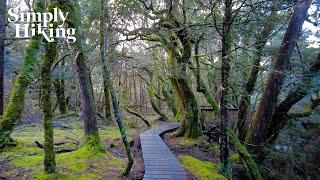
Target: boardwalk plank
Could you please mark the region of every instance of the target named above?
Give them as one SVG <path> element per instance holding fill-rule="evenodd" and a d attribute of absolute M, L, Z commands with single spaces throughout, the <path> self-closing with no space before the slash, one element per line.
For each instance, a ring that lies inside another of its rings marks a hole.
<path fill-rule="evenodd" d="M 159 136 L 163 133 L 175 129 L 179 127 L 179 124 L 175 124 L 166 126 L 149 130 L 141 134 L 140 135 L 141 144 L 142 148 L 145 167 L 145 171 L 144 180 L 162 179 L 169 180 L 167 179 L 174 180 L 186 180 L 187 178 L 186 173 L 180 163 L 170 150 L 165 144 Z"/>

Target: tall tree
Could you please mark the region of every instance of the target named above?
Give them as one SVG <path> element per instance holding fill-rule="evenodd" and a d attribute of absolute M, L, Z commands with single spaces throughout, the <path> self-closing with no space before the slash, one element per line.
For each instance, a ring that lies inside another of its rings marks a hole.
<path fill-rule="evenodd" d="M 82 108 L 84 123 L 85 140 L 85 144 L 92 146 L 96 146 L 100 144 L 100 140 L 98 132 L 98 128 L 94 102 L 92 82 L 91 79 L 91 74 L 87 66 L 87 58 L 82 46 L 83 35 L 81 29 L 82 28 L 81 23 L 79 16 L 79 12 L 80 8 L 78 3 L 73 0 L 58 0 L 60 9 L 65 12 L 69 12 L 68 20 L 67 21 L 69 28 L 72 28 L 76 29 L 75 38 L 76 36 L 76 42 L 72 45 L 73 49 L 73 55 L 75 63 L 77 74 L 78 84 L 80 92 L 80 96 Z"/>
<path fill-rule="evenodd" d="M 105 79 L 110 92 L 115 119 L 118 125 L 122 140 L 125 147 L 126 152 L 128 160 L 127 166 L 123 173 L 125 176 L 129 174 L 133 164 L 133 157 L 131 152 L 126 130 L 125 126 L 120 110 L 119 99 L 117 95 L 110 75 L 109 68 L 109 62 L 107 59 L 104 61 L 104 75 L 106 79 Z M 105 22 L 105 15 L 101 15 L 105 13 L 104 9 L 105 1 L 106 0 L 100 0 L 100 22 Z M 104 40 L 105 36 L 105 34 L 102 29 L 105 27 L 101 26 L 100 27 L 100 34 L 101 40 Z"/>
<path fill-rule="evenodd" d="M 3 114 L 4 104 L 4 63 L 5 43 L 6 29 L 6 16 L 7 0 L 0 0 L 0 40 L 0 116 L 4 115 Z"/>
<path fill-rule="evenodd" d="M 110 31 L 107 32 L 107 34 L 105 29 L 109 29 L 110 22 L 109 24 L 108 22 L 108 27 L 105 27 L 106 19 L 106 15 L 109 15 L 108 4 L 101 1 L 100 6 L 102 6 L 101 9 L 103 9 L 103 13 L 100 13 L 100 52 L 101 60 L 103 64 L 103 76 L 104 96 L 104 104 L 105 118 L 110 121 L 112 120 L 111 112 L 111 108 L 110 95 L 109 88 L 106 75 L 106 65 L 105 61 L 108 61 L 108 57 L 110 53 L 108 53 L 106 55 L 106 50 L 109 52 L 110 44 Z"/>
<path fill-rule="evenodd" d="M 267 21 L 264 26 L 262 31 L 258 34 L 255 44 L 254 48 L 253 63 L 252 65 L 250 74 L 248 79 L 245 85 L 245 89 L 241 98 L 239 106 L 239 112 L 237 124 L 238 136 L 241 141 L 244 141 L 246 133 L 246 128 L 245 126 L 248 114 L 248 112 L 250 104 L 250 99 L 254 89 L 258 76 L 260 69 L 261 58 L 262 56 L 263 50 L 267 42 L 270 37 L 270 35 L 274 29 L 277 21 L 279 19 L 277 13 L 277 6 L 278 2 L 275 0 L 273 0 L 272 4 L 271 13 Z"/>
<path fill-rule="evenodd" d="M 53 129 L 53 112 L 51 96 L 52 86 L 52 70 L 53 62 L 56 60 L 58 52 L 57 47 L 57 41 L 53 42 L 45 42 L 45 52 L 40 62 L 40 106 L 42 110 L 43 114 L 44 123 L 44 149 L 45 153 L 44 158 L 44 165 L 46 173 L 54 173 L 56 169 L 55 154 L 54 148 Z M 51 0 L 51 2 L 47 8 L 49 12 L 53 13 L 53 9 L 56 5 L 54 4 L 55 0 Z M 58 24 L 53 23 L 55 28 Z"/>
<path fill-rule="evenodd" d="M 62 76 L 58 78 L 55 78 L 53 82 L 55 90 L 55 93 L 57 98 L 57 102 L 61 115 L 63 115 L 67 113 L 67 108 L 65 94 L 65 81 L 63 76 Z M 60 66 L 63 67 L 64 65 L 62 62 Z M 61 74 L 63 74 L 62 71 Z"/>
<path fill-rule="evenodd" d="M 230 160 L 229 139 L 227 131 L 229 126 L 228 107 L 228 96 L 230 87 L 229 81 L 231 58 L 231 51 L 232 37 L 231 33 L 232 19 L 232 4 L 233 4 L 232 0 L 224 0 L 224 12 L 222 32 L 222 55 L 221 60 L 222 58 L 221 67 L 221 79 L 222 91 L 220 103 L 221 109 L 220 113 L 221 117 L 221 124 L 220 129 L 221 127 L 220 146 L 220 160 L 223 165 L 222 171 L 228 179 L 232 179 L 232 174 L 230 164 Z"/>
<path fill-rule="evenodd" d="M 68 105 L 65 93 L 66 93 L 65 78 L 65 68 L 66 70 L 65 62 L 67 57 L 71 55 L 70 53 L 66 53 L 68 54 L 64 54 L 62 57 L 57 60 L 53 67 L 53 71 L 54 70 L 57 68 L 59 68 L 59 75 L 58 77 L 54 77 L 53 82 L 54 87 L 57 101 L 57 104 L 59 108 L 59 110 L 61 114 L 62 115 L 66 114 L 68 109 L 67 110 L 67 105 Z"/>
<path fill-rule="evenodd" d="M 169 78 L 172 85 L 179 109 L 176 118 L 182 122 L 176 134 L 178 136 L 184 136 L 192 138 L 198 137 L 202 135 L 202 131 L 198 115 L 199 111 L 198 103 L 195 95 L 192 89 L 190 80 L 187 71 L 188 63 L 191 59 L 192 53 L 192 44 L 194 41 L 193 36 L 190 36 L 189 25 L 187 24 L 188 20 L 186 13 L 186 7 L 185 5 L 186 1 L 181 1 L 176 0 L 172 1 L 166 1 L 164 9 L 153 8 L 153 3 L 148 3 L 141 1 L 143 9 L 143 14 L 152 20 L 158 19 L 160 23 L 155 23 L 150 27 L 130 31 L 122 29 L 116 29 L 127 37 L 137 36 L 144 40 L 156 42 L 160 43 L 167 55 Z M 154 17 L 150 16 L 150 12 L 155 15 Z"/>
<path fill-rule="evenodd" d="M 15 123 L 21 116 L 22 112 L 24 108 L 25 95 L 28 89 L 28 87 L 33 79 L 34 72 L 36 67 L 36 61 L 37 55 L 40 50 L 40 45 L 42 40 L 41 36 L 37 35 L 37 36 L 32 37 L 26 49 L 26 55 L 23 62 L 21 70 L 15 80 L 12 92 L 8 103 L 4 112 L 3 118 L 0 122 L 0 148 L 2 148 L 10 143 L 10 135 L 12 132 Z M 35 3 L 35 12 L 40 12 L 44 10 L 44 4 L 43 0 L 37 0 Z"/>
<path fill-rule="evenodd" d="M 44 118 L 44 140 L 45 138 L 44 149 L 45 153 L 44 160 L 45 171 L 48 173 L 52 173 L 55 172 L 56 165 L 55 160 L 54 144 L 53 135 L 53 113 L 51 97 L 52 82 L 51 77 L 52 79 L 52 65 L 57 55 L 57 43 L 55 42 L 52 43 L 46 42 L 45 47 L 45 53 L 40 63 L 40 82 L 41 92 L 40 97 L 41 107 L 43 112 Z"/>
<path fill-rule="evenodd" d="M 257 109 L 255 113 L 250 122 L 248 132 L 246 135 L 246 143 L 253 145 L 250 147 L 255 153 L 259 150 L 263 144 L 267 139 L 267 129 L 272 126 L 271 121 L 277 104 L 278 96 L 282 87 L 286 72 L 288 70 L 290 63 L 290 59 L 300 33 L 312 0 L 299 0 L 292 15 L 288 26 L 280 47 L 279 51 L 275 60 L 274 66 L 268 77 L 266 85 L 264 88 L 261 100 Z"/>

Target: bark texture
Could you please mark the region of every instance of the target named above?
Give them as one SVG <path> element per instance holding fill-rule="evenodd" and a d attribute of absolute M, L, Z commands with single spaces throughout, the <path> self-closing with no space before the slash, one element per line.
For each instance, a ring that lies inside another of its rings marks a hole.
<path fill-rule="evenodd" d="M 54 145 L 53 132 L 53 113 L 51 97 L 52 82 L 51 77 L 52 79 L 52 73 L 51 68 L 54 61 L 57 55 L 57 42 L 50 43 L 46 42 L 45 49 L 45 53 L 40 63 L 40 83 L 41 91 L 40 98 L 41 108 L 43 113 L 44 123 L 44 149 L 45 153 L 44 158 L 44 162 L 45 172 L 50 173 L 54 173 L 56 168 L 55 157 Z"/>
<path fill-rule="evenodd" d="M 281 46 L 277 55 L 273 69 L 270 73 L 265 87 L 263 93 L 262 98 L 256 111 L 249 125 L 248 132 L 246 136 L 246 143 L 252 145 L 251 149 L 255 152 L 260 149 L 262 144 L 267 141 L 267 129 L 272 125 L 271 122 L 275 109 L 276 109 L 277 99 L 278 96 L 282 87 L 285 76 L 286 70 L 288 70 L 291 56 L 298 38 L 301 31 L 302 25 L 305 20 L 307 12 L 311 4 L 311 0 L 299 0 L 292 15 L 288 26 L 282 42 Z"/>
<path fill-rule="evenodd" d="M 59 0 L 59 8 L 65 12 L 69 12 L 67 23 L 70 28 L 75 28 L 76 30 L 75 36 L 77 39 L 75 43 L 73 43 L 73 53 L 77 75 L 78 85 L 79 86 L 81 103 L 83 115 L 84 123 L 85 143 L 91 146 L 95 146 L 100 145 L 100 140 L 98 132 L 97 120 L 96 116 L 92 84 L 90 71 L 88 70 L 86 62 L 87 60 L 85 53 L 82 46 L 82 40 L 83 36 L 81 33 L 81 23 L 78 12 L 80 8 L 78 2 L 73 1 L 71 0 L 67 1 L 63 0 Z"/>
<path fill-rule="evenodd" d="M 261 32 L 258 36 L 255 45 L 255 53 L 253 57 L 253 62 L 250 74 L 248 79 L 245 85 L 245 90 L 241 98 L 239 106 L 239 112 L 237 124 L 238 138 L 242 141 L 244 141 L 246 133 L 246 129 L 245 125 L 247 120 L 248 112 L 250 105 L 250 99 L 254 89 L 260 69 L 260 64 L 263 51 L 264 48 L 268 40 L 270 35 L 274 29 L 277 21 L 278 20 L 277 9 L 277 1 L 273 0 L 272 10 L 271 14 Z"/>
<path fill-rule="evenodd" d="M 228 109 L 228 102 L 230 85 L 229 82 L 230 69 L 231 57 L 230 58 L 232 38 L 231 36 L 232 16 L 232 0 L 225 0 L 225 4 L 223 24 L 222 41 L 222 49 L 221 76 L 221 80 L 222 90 L 220 103 L 221 109 L 220 113 L 221 119 L 221 123 L 220 127 L 221 131 L 220 140 L 220 161 L 222 164 L 222 171 L 228 179 L 232 179 L 231 165 L 230 162 L 229 139 L 228 135 L 227 130 L 229 126 Z"/>
<path fill-rule="evenodd" d="M 190 84 L 186 70 L 186 66 L 190 60 L 192 49 L 192 45 L 190 40 L 187 35 L 187 29 L 183 28 L 178 34 L 174 32 L 170 33 L 168 38 L 166 38 L 167 34 L 161 36 L 161 41 L 165 48 L 165 50 L 168 56 L 168 63 L 170 76 L 169 78 L 173 87 L 175 95 L 177 99 L 178 107 L 178 112 L 176 118 L 177 119 L 182 121 L 181 125 L 176 134 L 178 136 L 185 136 L 190 138 L 194 138 L 198 137 L 202 135 L 201 124 L 199 120 L 199 109 L 197 101 Z"/>

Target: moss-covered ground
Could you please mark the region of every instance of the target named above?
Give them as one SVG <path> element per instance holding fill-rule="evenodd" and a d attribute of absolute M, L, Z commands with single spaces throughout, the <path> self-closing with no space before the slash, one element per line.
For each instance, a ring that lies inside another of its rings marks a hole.
<path fill-rule="evenodd" d="M 226 180 L 226 178 L 222 175 L 220 174 L 219 165 L 212 163 L 213 162 L 202 161 L 191 156 L 182 155 L 181 157 L 180 155 L 181 162 L 184 168 L 188 171 L 202 180 Z"/>
<path fill-rule="evenodd" d="M 43 126 L 41 122 L 37 122 L 30 124 L 18 125 L 11 136 L 18 144 L 14 147 L 6 148 L 0 155 L 0 177 L 23 179 L 93 179 L 125 179 L 120 176 L 121 172 L 125 167 L 127 162 L 120 136 L 120 133 L 116 125 L 99 121 L 99 132 L 104 150 L 98 149 L 92 149 L 86 146 L 82 148 L 83 132 L 83 123 L 78 116 L 67 116 L 54 121 L 54 142 L 59 144 L 54 148 L 77 148 L 77 150 L 71 152 L 56 154 L 57 173 L 50 175 L 44 173 L 43 159 L 44 151 L 36 145 L 35 140 L 42 144 L 44 143 Z M 196 139 L 191 139 L 183 137 L 172 137 L 169 132 L 162 138 L 177 156 L 183 166 L 190 175 L 198 179 L 226 179 L 219 172 L 219 147 L 217 143 L 209 144 L 203 136 Z M 131 117 L 125 118 L 130 141 L 134 140 L 138 134 L 147 130 L 147 126 L 140 120 Z M 158 117 L 150 116 L 148 117 L 153 128 L 164 125 L 169 122 L 154 121 Z M 143 166 L 141 157 L 137 157 L 139 166 Z M 235 162 L 238 159 L 237 154 L 233 154 L 232 158 Z M 139 178 L 142 173 L 139 171 Z M 1 164 L 5 166 L 2 166 L 7 168 L 2 168 Z"/>
<path fill-rule="evenodd" d="M 13 176 L 17 176 L 29 179 L 105 179 L 106 177 L 114 179 L 119 179 L 121 170 L 125 169 L 126 163 L 126 158 L 114 156 L 110 151 L 110 146 L 106 143 L 120 139 L 120 132 L 115 124 L 109 125 L 104 125 L 105 123 L 99 123 L 99 133 L 103 146 L 103 151 L 86 147 L 82 147 L 83 129 L 83 122 L 76 116 L 72 116 L 56 120 L 54 124 L 54 142 L 60 144 L 54 147 L 57 148 L 77 148 L 77 150 L 71 152 L 56 154 L 57 173 L 52 175 L 45 174 L 44 171 L 43 161 L 44 151 L 36 145 L 35 140 L 43 144 L 43 127 L 40 122 L 31 124 L 17 126 L 11 136 L 17 143 L 16 147 L 5 148 L 0 154 L 0 164 L 6 163 L 7 169 L 3 169 L 0 175 L 10 179 Z M 126 119 L 129 136 L 145 131 L 147 128 L 144 124 L 134 120 Z"/>

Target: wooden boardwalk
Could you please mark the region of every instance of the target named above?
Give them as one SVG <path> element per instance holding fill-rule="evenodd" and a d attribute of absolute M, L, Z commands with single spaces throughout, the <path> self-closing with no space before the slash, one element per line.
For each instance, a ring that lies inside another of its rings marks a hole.
<path fill-rule="evenodd" d="M 149 130 L 141 134 L 140 135 L 141 144 L 142 148 L 145 167 L 145 171 L 144 180 L 160 179 L 181 180 L 186 180 L 187 178 L 186 173 L 180 163 L 170 150 L 162 140 L 160 136 L 164 132 L 178 128 L 180 124 L 175 124 L 162 127 Z"/>

